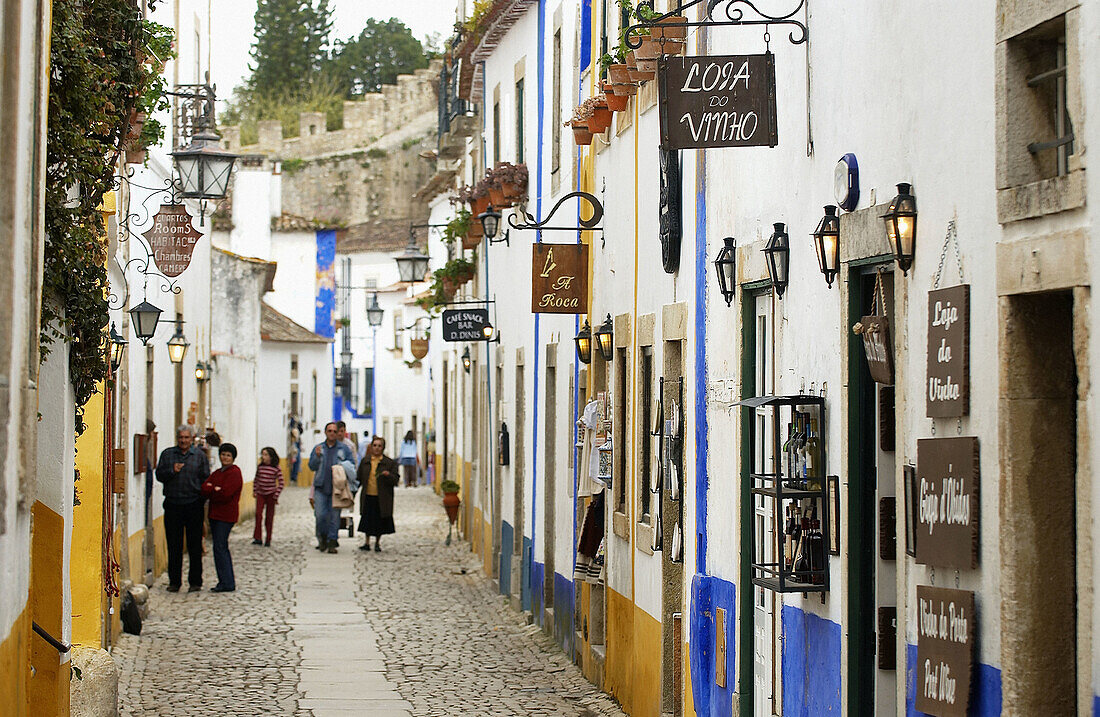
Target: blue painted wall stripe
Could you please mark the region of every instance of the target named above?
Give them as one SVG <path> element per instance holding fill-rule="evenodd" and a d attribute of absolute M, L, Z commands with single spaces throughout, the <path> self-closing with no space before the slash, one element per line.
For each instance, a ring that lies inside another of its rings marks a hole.
<path fill-rule="evenodd" d="M 707 470 L 708 454 L 708 426 L 705 400 L 707 379 L 706 331 L 706 282 L 708 265 L 706 239 L 707 224 L 706 217 L 706 150 L 697 150 L 695 197 L 696 220 L 695 235 L 696 273 L 695 282 L 695 416 L 696 470 L 696 531 L 697 537 L 696 572 L 706 574 L 707 528 L 707 501 L 709 478 Z"/>
<path fill-rule="evenodd" d="M 545 22 L 546 4 L 545 0 L 539 0 L 538 8 L 537 39 L 537 117 L 536 162 L 536 213 L 538 220 L 542 221 L 543 157 L 545 97 Z M 530 556 L 533 561 L 535 546 L 537 504 L 538 452 L 539 400 L 540 368 L 540 314 L 534 314 L 534 359 L 532 403 L 532 428 L 531 493 L 532 497 L 530 529 L 531 533 L 530 546 Z M 535 240 L 541 244 L 541 232 L 537 232 Z"/>

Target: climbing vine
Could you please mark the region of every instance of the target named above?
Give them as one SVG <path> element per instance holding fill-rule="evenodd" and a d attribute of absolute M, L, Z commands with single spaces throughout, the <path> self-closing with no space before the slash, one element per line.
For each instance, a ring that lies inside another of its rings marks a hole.
<path fill-rule="evenodd" d="M 107 290 L 107 241 L 100 209 L 104 195 L 111 189 L 122 143 L 129 131 L 132 112 L 156 107 L 150 98 L 163 95 L 164 79 L 160 74 L 171 29 L 146 20 L 133 0 L 53 0 L 47 123 L 45 210 L 45 242 L 40 344 L 43 361 L 56 340 L 70 341 L 69 374 L 75 392 L 77 434 L 84 432 L 83 408 L 108 374 L 104 332 L 108 323 Z"/>

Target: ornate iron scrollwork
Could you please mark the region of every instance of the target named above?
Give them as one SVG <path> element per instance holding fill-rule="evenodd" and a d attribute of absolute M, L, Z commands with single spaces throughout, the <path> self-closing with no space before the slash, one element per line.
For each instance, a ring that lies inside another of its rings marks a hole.
<path fill-rule="evenodd" d="M 602 227 L 597 226 L 603 217 L 604 209 L 602 204 L 597 197 L 589 193 L 581 191 L 576 191 L 565 195 L 559 200 L 549 212 L 544 220 L 540 222 L 525 210 L 517 209 L 509 216 L 508 222 L 511 227 L 520 230 L 563 231 L 602 231 Z M 587 219 L 579 219 L 579 226 L 547 226 L 565 200 L 576 197 L 588 203 L 592 210 L 592 215 Z M 516 221 L 521 215 L 524 221 Z"/>
<path fill-rule="evenodd" d="M 795 45 L 805 43 L 808 37 L 806 25 L 793 17 L 804 8 L 806 0 L 798 0 L 797 5 L 788 13 L 775 15 L 769 14 L 760 9 L 754 0 L 689 0 L 662 14 L 658 14 L 654 8 L 654 0 L 643 0 L 637 9 L 646 8 L 652 17 L 628 28 L 626 36 L 626 44 L 633 49 L 640 47 L 643 37 L 638 31 L 650 29 L 659 22 L 668 27 L 710 27 L 763 25 L 765 29 L 765 39 L 770 40 L 768 29 L 770 25 L 789 25 L 793 28 L 789 34 L 789 41 Z M 699 21 L 663 22 L 671 17 L 681 16 L 684 11 L 703 2 L 707 2 L 705 18 Z"/>
<path fill-rule="evenodd" d="M 663 268 L 666 273 L 673 274 L 679 270 L 682 234 L 681 182 L 678 150 L 660 150 L 660 187 L 659 228 L 662 251 Z"/>

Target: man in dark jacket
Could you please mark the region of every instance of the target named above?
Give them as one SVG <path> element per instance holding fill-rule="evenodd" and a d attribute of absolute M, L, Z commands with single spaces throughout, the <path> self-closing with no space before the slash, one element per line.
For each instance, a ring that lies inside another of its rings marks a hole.
<path fill-rule="evenodd" d="M 164 519 L 168 558 L 169 592 L 178 592 L 181 586 L 182 556 L 185 531 L 189 563 L 188 579 L 190 592 L 201 590 L 202 578 L 203 500 L 200 487 L 210 474 L 209 462 L 204 452 L 194 444 L 195 429 L 188 425 L 181 425 L 177 431 L 177 444 L 161 452 L 155 473 L 156 479 L 163 484 L 164 502 Z"/>

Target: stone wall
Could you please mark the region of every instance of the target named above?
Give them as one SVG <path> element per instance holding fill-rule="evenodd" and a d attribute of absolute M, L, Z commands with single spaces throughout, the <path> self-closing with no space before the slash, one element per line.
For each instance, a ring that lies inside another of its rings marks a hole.
<path fill-rule="evenodd" d="M 426 212 L 411 200 L 417 189 L 431 176 L 431 165 L 418 156 L 423 152 L 435 149 L 437 128 L 437 81 L 440 67 L 435 61 L 429 68 L 399 76 L 395 85 L 384 86 L 381 92 L 367 95 L 361 100 L 344 102 L 344 128 L 327 132 L 323 112 L 302 112 L 299 118 L 299 137 L 283 137 L 280 121 L 260 121 L 258 144 L 241 146 L 239 127 L 222 128 L 223 146 L 245 155 L 263 155 L 282 176 L 282 212 L 335 226 L 351 226 L 398 220 L 403 223 L 421 218 Z"/>

